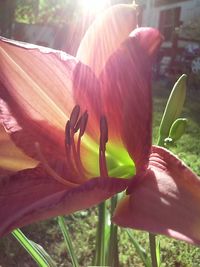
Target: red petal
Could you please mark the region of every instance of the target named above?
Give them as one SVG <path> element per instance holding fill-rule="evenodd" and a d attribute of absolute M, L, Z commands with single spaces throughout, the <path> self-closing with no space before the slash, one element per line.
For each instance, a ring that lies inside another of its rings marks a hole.
<path fill-rule="evenodd" d="M 0 177 L 6 174 L 8 174 L 24 169 L 28 167 L 34 167 L 36 164 L 36 162 L 25 155 L 16 147 L 10 139 L 8 135 L 5 131 L 1 125 L 0 126 Z"/>
<path fill-rule="evenodd" d="M 77 58 L 83 63 L 89 66 L 95 74 L 98 77 L 106 63 L 106 62 L 109 57 L 120 45 L 128 36 L 131 31 L 137 26 L 136 9 L 135 5 L 124 5 L 115 5 L 108 9 L 100 15 L 97 18 L 94 22 L 89 28 L 80 44 L 77 54 Z"/>
<path fill-rule="evenodd" d="M 200 244 L 200 235 L 199 231 L 200 225 L 200 179 L 186 166 L 177 158 L 166 150 L 159 147 L 154 147 L 150 159 L 149 168 L 147 174 L 143 178 L 132 190 L 131 195 L 127 196 L 118 206 L 114 216 L 114 221 L 121 226 L 134 228 L 144 230 L 155 233 L 162 234 L 191 243 Z"/>
<path fill-rule="evenodd" d="M 146 47 L 144 50 L 144 42 L 148 43 L 148 36 L 147 34 L 148 30 L 144 31 L 141 28 L 132 33 L 132 37 L 126 40 L 120 48 L 109 59 L 101 76 L 100 77 L 102 85 L 102 102 L 105 114 L 108 120 L 110 138 L 119 139 L 121 137 L 129 153 L 136 164 L 137 171 L 141 171 L 147 166 L 150 151 L 151 141 L 151 119 L 152 115 L 151 96 L 151 61 L 150 57 L 146 52 Z M 156 44 L 158 39 L 161 40 L 159 35 L 155 34 L 153 39 Z M 149 29 L 150 32 L 158 32 L 157 30 Z"/>
<path fill-rule="evenodd" d="M 39 142 L 43 153 L 46 157 L 51 158 L 54 153 L 58 159 L 65 157 L 64 150 L 64 128 L 67 120 L 74 105 L 72 87 L 73 71 L 77 63 L 76 59 L 62 52 L 57 51 L 32 45 L 4 39 L 0 39 L 0 47 L 1 51 L 0 58 L 1 63 L 0 70 L 0 98 L 4 99 L 0 101 L 0 119 L 9 133 L 12 134 L 12 138 L 18 146 L 20 146 L 26 153 L 32 157 L 37 158 L 37 154 L 35 150 L 35 142 Z"/>
<path fill-rule="evenodd" d="M 73 87 L 74 97 L 76 101 L 76 103 L 80 105 L 82 110 L 83 111 L 87 110 L 89 115 L 89 118 L 87 127 L 87 131 L 97 142 L 98 144 L 99 129 L 99 125 L 101 110 L 100 87 L 99 81 L 89 67 L 80 63 L 79 63 L 74 70 Z"/>
<path fill-rule="evenodd" d="M 64 146 L 64 131 L 60 130 L 54 126 L 50 125 L 45 121 L 37 121 L 33 120 L 26 115 L 17 104 L 13 98 L 9 103 L 14 108 L 15 112 L 14 117 L 9 109 L 8 105 L 2 100 L 0 100 L 0 120 L 16 145 L 22 149 L 26 154 L 35 159 L 40 160 L 38 156 L 38 151 L 36 148 L 35 144 L 38 143 L 40 144 L 40 148 L 43 154 L 50 164 L 51 159 L 62 161 L 65 160 L 66 156 Z M 13 153 L 13 162 L 17 159 Z M 6 147 L 7 153 L 9 153 L 8 151 L 9 147 Z M 19 122 L 14 118 L 19 118 Z M 26 168 L 29 166 L 28 164 Z"/>
<path fill-rule="evenodd" d="M 38 120 L 44 120 L 57 127 L 64 128 L 67 119 L 74 105 L 72 87 L 73 70 L 77 63 L 76 59 L 62 52 L 50 49 L 4 39 L 0 39 L 0 46 L 1 50 L 0 59 L 1 63 L 0 72 L 0 81 L 4 88 L 0 87 L 0 96 L 7 102 L 12 104 L 13 99 L 20 107 L 24 113 L 33 119 Z M 12 105 L 12 107 L 13 114 L 16 111 Z"/>
<path fill-rule="evenodd" d="M 1 219 L 0 224 L 0 235 L 4 235 L 17 227 L 21 227 L 36 221 L 43 220 L 55 216 L 73 213 L 73 212 L 93 206 L 112 196 L 114 194 L 126 189 L 128 181 L 123 179 L 107 178 L 95 178 L 81 185 L 70 184 L 65 186 L 59 183 L 52 178 L 47 176 L 47 174 L 39 167 L 35 169 L 25 170 L 9 178 L 1 179 L 0 181 L 1 185 L 0 200 L 0 215 Z"/>
<path fill-rule="evenodd" d="M 137 39 L 139 43 L 150 57 L 154 57 L 157 52 L 158 48 L 163 40 L 164 39 L 161 35 L 159 31 L 153 28 L 145 27 L 141 27 L 143 28 L 138 28 L 129 35 L 131 36 L 135 36 Z"/>

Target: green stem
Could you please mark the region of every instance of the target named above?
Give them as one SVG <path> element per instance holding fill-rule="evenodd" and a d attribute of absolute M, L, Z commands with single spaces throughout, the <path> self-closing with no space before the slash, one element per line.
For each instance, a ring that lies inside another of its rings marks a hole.
<path fill-rule="evenodd" d="M 150 233 L 149 232 L 149 236 L 150 250 L 152 263 L 152 267 L 158 267 L 157 261 L 156 246 L 156 236 L 154 234 Z"/>
<path fill-rule="evenodd" d="M 108 266 L 117 267 L 119 266 L 119 261 L 118 244 L 117 234 L 118 232 L 118 226 L 113 224 L 111 221 L 110 230 L 110 236 L 108 252 L 107 263 Z M 113 214 L 116 206 L 117 204 L 117 195 L 111 198 L 111 218 Z"/>
<path fill-rule="evenodd" d="M 156 236 L 154 234 L 150 233 L 149 234 L 149 238 L 150 250 L 152 265 L 154 267 L 158 267 L 157 255 L 156 248 Z M 160 134 L 159 137 L 157 141 L 157 145 L 163 147 L 164 147 L 164 139 Z"/>
<path fill-rule="evenodd" d="M 97 228 L 96 245 L 96 250 L 95 261 L 95 265 L 100 266 L 104 266 L 105 264 L 105 236 L 106 218 L 106 202 L 105 202 L 98 204 L 98 224 Z"/>
<path fill-rule="evenodd" d="M 67 248 L 68 251 L 70 255 L 72 262 L 73 267 L 79 267 L 78 261 L 74 252 L 73 246 L 72 243 L 69 232 L 65 223 L 64 217 L 62 216 L 58 216 L 58 223 L 63 235 Z"/>
<path fill-rule="evenodd" d="M 49 265 L 47 261 L 45 259 L 37 249 L 28 238 L 24 235 L 20 229 L 15 229 L 12 233 L 12 234 L 19 242 L 37 263 L 40 267 L 49 267 Z"/>

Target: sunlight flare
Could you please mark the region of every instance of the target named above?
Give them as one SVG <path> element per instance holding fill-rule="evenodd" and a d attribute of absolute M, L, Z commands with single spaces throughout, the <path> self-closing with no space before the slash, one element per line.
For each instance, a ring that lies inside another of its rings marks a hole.
<path fill-rule="evenodd" d="M 107 7 L 110 1 L 108 0 L 81 0 L 80 3 L 81 6 L 83 11 L 85 12 L 89 12 L 95 14 L 99 13 L 100 12 L 104 9 L 105 9 L 106 5 Z"/>

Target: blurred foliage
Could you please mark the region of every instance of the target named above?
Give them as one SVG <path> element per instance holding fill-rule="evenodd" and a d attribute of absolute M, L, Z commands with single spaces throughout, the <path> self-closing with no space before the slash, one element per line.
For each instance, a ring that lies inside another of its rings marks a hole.
<path fill-rule="evenodd" d="M 17 4 L 16 3 L 15 17 L 16 21 L 31 24 L 36 23 L 40 24 L 53 25 L 58 25 L 62 26 L 67 23 L 73 18 L 75 11 L 76 6 L 77 4 L 77 0 L 72 0 L 74 1 L 68 0 L 16 0 Z"/>
<path fill-rule="evenodd" d="M 78 16 L 80 12 L 80 8 L 79 10 L 81 0 L 0 0 L 0 32 L 9 32 L 12 26 L 11 26 L 14 21 L 30 24 L 41 24 L 62 26 L 72 20 L 73 18 Z M 110 0 L 110 4 L 125 3 L 131 3 L 133 0 Z"/>
<path fill-rule="evenodd" d="M 39 11 L 39 0 L 34 0 L 36 1 L 30 0 L 16 0 L 15 19 L 16 20 L 20 22 L 33 23 L 34 23 L 38 15 Z"/>
<path fill-rule="evenodd" d="M 27 40 L 25 33 L 25 25 L 32 25 L 49 26 L 54 29 L 55 37 L 53 48 L 62 49 L 72 54 L 76 52 L 78 45 L 86 30 L 94 18 L 91 14 L 83 13 L 83 9 L 81 7 L 81 0 L 0 0 L 0 35 L 5 37 L 27 42 L 35 43 L 34 35 L 31 40 Z M 107 0 L 111 5 L 119 3 L 131 3 L 133 0 Z M 66 47 L 66 38 L 68 43 Z M 40 31 L 37 35 L 41 35 Z"/>

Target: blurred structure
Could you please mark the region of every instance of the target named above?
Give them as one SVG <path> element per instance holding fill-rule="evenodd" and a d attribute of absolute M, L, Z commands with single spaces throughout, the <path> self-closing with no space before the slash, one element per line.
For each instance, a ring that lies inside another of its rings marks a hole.
<path fill-rule="evenodd" d="M 6 37 L 10 37 L 11 35 L 13 23 L 15 15 L 16 1 L 10 0 L 1 0 L 0 3 L 0 35 L 2 35 Z"/>
<path fill-rule="evenodd" d="M 199 21 L 200 13 L 200 0 L 149 0 L 145 1 L 139 0 L 142 12 L 142 26 L 149 26 L 158 28 L 164 36 L 165 40 L 162 46 L 158 59 L 157 75 L 164 75 L 175 80 L 177 76 L 183 72 L 189 74 L 192 81 L 190 85 L 196 87 L 196 83 L 199 84 L 200 68 L 200 19 Z"/>

